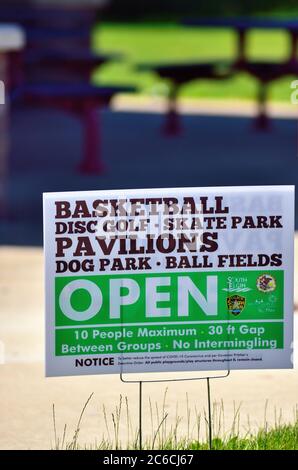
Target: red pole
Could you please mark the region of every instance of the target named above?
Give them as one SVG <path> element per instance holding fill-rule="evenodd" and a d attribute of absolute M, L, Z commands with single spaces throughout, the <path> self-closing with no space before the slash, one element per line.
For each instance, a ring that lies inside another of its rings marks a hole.
<path fill-rule="evenodd" d="M 101 137 L 99 109 L 91 102 L 86 101 L 83 112 L 83 139 L 84 137 L 83 146 L 83 159 L 79 165 L 79 169 L 82 173 L 91 174 L 103 174 L 105 167 L 102 158 Z"/>

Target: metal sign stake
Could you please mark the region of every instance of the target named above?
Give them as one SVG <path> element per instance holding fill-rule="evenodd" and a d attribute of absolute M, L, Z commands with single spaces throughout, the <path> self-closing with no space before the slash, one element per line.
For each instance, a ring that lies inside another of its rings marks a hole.
<path fill-rule="evenodd" d="M 207 390 L 208 408 L 208 425 L 209 431 L 208 435 L 209 441 L 209 450 L 212 450 L 212 419 L 211 404 L 210 385 L 210 379 L 208 376 L 207 381 Z"/>
<path fill-rule="evenodd" d="M 142 381 L 140 381 L 139 384 L 139 450 L 142 450 Z"/>
<path fill-rule="evenodd" d="M 203 380 L 207 380 L 207 389 L 208 411 L 208 438 L 209 450 L 212 450 L 212 416 L 211 403 L 210 380 L 215 379 L 227 378 L 230 374 L 230 369 L 228 369 L 225 374 L 216 376 L 211 376 L 188 378 L 167 379 L 145 380 L 128 380 L 123 377 L 123 371 L 120 372 L 120 380 L 124 383 L 138 383 L 139 387 L 139 428 L 138 432 L 139 442 L 139 450 L 143 450 L 143 431 L 142 427 L 143 419 L 142 421 L 143 401 L 143 383 L 158 383 L 171 382 L 186 381 Z"/>

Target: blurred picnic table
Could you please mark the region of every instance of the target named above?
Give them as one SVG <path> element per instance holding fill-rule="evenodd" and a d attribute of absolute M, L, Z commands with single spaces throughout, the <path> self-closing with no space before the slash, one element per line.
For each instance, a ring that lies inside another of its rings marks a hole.
<path fill-rule="evenodd" d="M 247 44 L 247 36 L 248 32 L 254 29 L 260 29 L 271 30 L 282 29 L 289 33 L 291 44 L 290 52 L 288 60 L 292 60 L 297 61 L 298 29 L 298 19 L 274 18 L 256 18 L 237 17 L 233 18 L 215 18 L 185 19 L 182 23 L 183 25 L 188 27 L 211 28 L 228 28 L 233 29 L 237 32 L 238 40 L 238 49 L 235 62 L 248 61 L 246 48 Z"/>
<path fill-rule="evenodd" d="M 211 28 L 229 28 L 235 30 L 237 34 L 237 51 L 235 59 L 231 64 L 231 68 L 236 71 L 246 72 L 258 80 L 259 85 L 257 99 L 258 107 L 258 111 L 255 123 L 256 128 L 260 130 L 265 130 L 269 129 L 270 125 L 266 109 L 268 97 L 268 85 L 273 81 L 289 75 L 298 75 L 298 62 L 297 58 L 298 38 L 298 19 L 292 18 L 288 19 L 284 18 L 257 18 L 236 17 L 234 18 L 218 18 L 188 19 L 183 21 L 183 24 L 188 27 Z M 247 52 L 247 43 L 248 33 L 253 29 L 274 30 L 284 30 L 289 34 L 290 42 L 289 53 L 285 61 L 280 62 L 265 60 L 253 61 L 249 59 Z"/>
<path fill-rule="evenodd" d="M 237 50 L 234 58 L 229 61 L 213 58 L 203 61 L 181 62 L 158 64 L 143 64 L 140 69 L 153 71 L 163 79 L 169 80 L 171 84 L 168 102 L 168 108 L 164 128 L 167 135 L 178 135 L 181 131 L 181 125 L 177 108 L 177 99 L 180 87 L 194 80 L 226 80 L 240 72 L 247 73 L 258 81 L 258 87 L 256 99 L 257 103 L 257 113 L 253 123 L 256 130 L 266 131 L 270 129 L 270 121 L 267 114 L 268 86 L 274 81 L 289 75 L 298 76 L 298 62 L 297 58 L 298 40 L 298 19 L 256 18 L 234 17 L 236 18 L 212 18 L 186 19 L 181 22 L 183 26 L 197 28 L 231 28 L 237 33 Z M 252 29 L 275 30 L 280 29 L 284 30 L 289 34 L 290 42 L 289 53 L 285 60 L 279 62 L 266 59 L 254 61 L 249 58 L 247 52 L 247 44 L 248 34 Z M 222 45 L 218 44 L 219 52 Z M 200 46 L 198 43 L 198 52 Z"/>
<path fill-rule="evenodd" d="M 135 91 L 133 86 L 96 86 L 91 81 L 92 73 L 104 63 L 120 58 L 119 54 L 103 54 L 99 52 L 93 52 L 91 41 L 93 26 L 98 24 L 98 12 L 109 0 L 88 0 L 84 1 L 66 0 L 53 1 L 45 0 L 27 0 L 12 2 L 5 1 L 0 10 L 0 21 L 13 21 L 23 26 L 26 36 L 26 48 L 22 53 L 14 54 L 13 58 L 11 75 L 14 85 L 12 95 L 15 105 L 21 102 L 30 106 L 54 107 L 65 112 L 70 112 L 81 120 L 83 132 L 82 157 L 79 167 L 80 171 L 87 173 L 100 173 L 104 171 L 104 165 L 101 156 L 101 140 L 99 115 L 98 110 L 108 106 L 115 94 Z"/>

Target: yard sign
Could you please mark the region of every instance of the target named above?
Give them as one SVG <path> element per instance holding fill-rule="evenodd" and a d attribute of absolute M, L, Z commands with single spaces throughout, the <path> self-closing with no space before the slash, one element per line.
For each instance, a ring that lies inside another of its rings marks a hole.
<path fill-rule="evenodd" d="M 294 188 L 290 186 L 157 189 L 52 193 L 44 193 L 44 226 L 46 313 L 46 372 L 48 376 L 135 372 L 198 371 L 233 369 L 292 368 L 293 314 L 293 245 L 294 223 Z"/>

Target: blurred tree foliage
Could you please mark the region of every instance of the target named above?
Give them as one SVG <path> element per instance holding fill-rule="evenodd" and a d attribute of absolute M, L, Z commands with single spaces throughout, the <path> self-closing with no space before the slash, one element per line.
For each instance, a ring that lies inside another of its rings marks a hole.
<path fill-rule="evenodd" d="M 104 14 L 104 19 L 116 21 L 150 21 L 159 20 L 166 21 L 179 20 L 186 17 L 219 16 L 254 15 L 254 14 L 279 13 L 291 14 L 295 11 L 298 12 L 298 5 L 297 0 L 111 0 Z"/>

